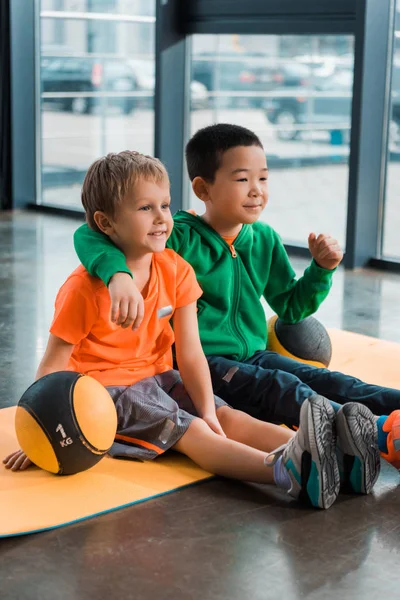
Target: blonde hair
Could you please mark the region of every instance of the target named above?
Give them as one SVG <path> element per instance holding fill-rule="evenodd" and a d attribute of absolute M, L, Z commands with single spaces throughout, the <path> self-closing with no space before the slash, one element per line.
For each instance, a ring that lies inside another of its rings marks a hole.
<path fill-rule="evenodd" d="M 126 195 L 134 186 L 140 178 L 157 183 L 169 181 L 167 172 L 163 164 L 156 158 L 133 151 L 127 150 L 119 153 L 110 153 L 94 162 L 89 168 L 85 177 L 82 188 L 81 199 L 86 215 L 88 225 L 95 231 L 100 231 L 94 219 L 94 215 L 98 210 L 114 218 L 116 209 Z"/>

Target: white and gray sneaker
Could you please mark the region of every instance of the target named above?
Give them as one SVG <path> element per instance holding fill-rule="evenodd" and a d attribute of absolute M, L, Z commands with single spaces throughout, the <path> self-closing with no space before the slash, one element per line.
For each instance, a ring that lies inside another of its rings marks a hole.
<path fill-rule="evenodd" d="M 355 493 L 364 494 L 370 493 L 378 478 L 380 471 L 380 455 L 378 447 L 378 435 L 376 419 L 370 410 L 362 404 L 351 402 L 343 405 L 336 414 L 337 441 L 337 455 L 342 486 L 346 489 Z"/>
<path fill-rule="evenodd" d="M 266 457 L 265 462 L 267 466 L 273 466 L 282 456 L 282 462 L 290 478 L 291 484 L 288 494 L 297 499 L 309 501 L 314 507 L 325 509 L 329 508 L 337 498 L 340 488 L 340 479 L 336 451 L 335 411 L 327 399 L 321 396 L 316 395 L 311 397 L 302 404 L 300 414 L 300 424 L 296 435 L 286 444 L 275 450 Z"/>

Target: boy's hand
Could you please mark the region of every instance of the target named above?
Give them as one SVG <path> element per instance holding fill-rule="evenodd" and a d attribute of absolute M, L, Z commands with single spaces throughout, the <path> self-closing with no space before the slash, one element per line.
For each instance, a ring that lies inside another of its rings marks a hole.
<path fill-rule="evenodd" d="M 142 322 L 144 314 L 144 303 L 143 298 L 136 285 L 128 273 L 118 272 L 111 279 L 108 286 L 111 299 L 111 321 L 125 328 L 132 326 L 132 330 L 137 330 Z"/>
<path fill-rule="evenodd" d="M 216 414 L 212 415 L 205 415 L 201 418 L 207 423 L 211 430 L 220 435 L 223 437 L 227 437 L 223 430 L 220 424 L 216 415 Z"/>
<path fill-rule="evenodd" d="M 337 240 L 326 234 L 321 234 L 317 237 L 314 233 L 310 233 L 308 240 L 309 250 L 316 263 L 321 267 L 328 270 L 333 270 L 339 265 L 343 258 L 343 253 L 337 241 Z"/>
<path fill-rule="evenodd" d="M 5 457 L 3 460 L 6 469 L 11 469 L 12 471 L 25 470 L 31 465 L 34 464 L 30 460 L 22 450 L 18 450 Z"/>

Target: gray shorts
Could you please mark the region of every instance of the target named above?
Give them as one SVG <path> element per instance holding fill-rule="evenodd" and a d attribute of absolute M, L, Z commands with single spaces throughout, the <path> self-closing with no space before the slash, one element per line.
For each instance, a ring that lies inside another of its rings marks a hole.
<path fill-rule="evenodd" d="M 183 384 L 178 371 L 171 370 L 152 377 L 146 378 L 131 386 L 114 386 L 106 388 L 115 402 L 118 418 L 118 427 L 115 441 L 109 452 L 112 457 L 132 458 L 142 460 L 152 460 L 176 444 L 188 428 L 191 422 L 198 416 L 195 408 Z M 216 409 L 222 406 L 229 406 L 221 399 L 214 396 Z"/>

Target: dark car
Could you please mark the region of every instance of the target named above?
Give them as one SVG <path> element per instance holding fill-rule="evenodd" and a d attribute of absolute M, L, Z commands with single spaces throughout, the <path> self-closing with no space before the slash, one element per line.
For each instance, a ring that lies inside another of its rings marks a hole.
<path fill-rule="evenodd" d="M 260 93 L 274 88 L 277 84 L 273 76 L 273 69 L 267 65 L 264 57 L 247 55 L 243 56 L 235 54 L 222 54 L 218 55 L 202 53 L 192 56 L 192 79 L 202 83 L 214 97 L 216 104 L 229 107 L 248 106 L 258 108 L 263 106 L 264 96 Z"/>
<path fill-rule="evenodd" d="M 61 105 L 64 110 L 82 114 L 91 112 L 96 105 L 103 101 L 100 97 L 82 95 L 86 93 L 105 92 L 111 92 L 110 96 L 105 98 L 104 102 L 118 107 L 126 114 L 132 111 L 136 104 L 137 99 L 128 93 L 138 91 L 138 81 L 134 70 L 128 61 L 112 59 L 96 59 L 87 57 L 58 56 L 45 53 L 41 58 L 41 86 L 42 98 L 47 102 L 55 102 Z"/>
<path fill-rule="evenodd" d="M 261 55 L 245 55 L 229 54 L 209 55 L 205 53 L 192 56 L 192 77 L 203 84 L 215 97 L 218 103 L 227 106 L 250 106 L 256 108 L 263 108 L 266 100 L 264 94 L 278 87 L 292 87 L 306 85 L 310 78 L 311 71 L 308 66 L 296 63 L 280 62 L 274 57 L 269 57 Z"/>
<path fill-rule="evenodd" d="M 286 60 L 272 69 L 272 80 L 274 81 L 275 87 L 281 86 L 282 87 L 303 87 L 309 85 L 312 79 L 312 70 L 310 66 L 293 62 L 286 62 Z"/>
<path fill-rule="evenodd" d="M 270 97 L 266 105 L 266 114 L 269 121 L 277 126 L 277 137 L 284 141 L 298 139 L 303 131 L 309 129 L 321 129 L 329 132 L 332 143 L 342 143 L 349 140 L 351 122 L 353 71 L 349 69 L 338 69 L 333 75 L 325 77 L 314 77 L 310 85 L 291 89 L 288 95 L 288 90 L 281 87 L 276 89 L 273 98 Z M 392 79 L 392 111 L 389 134 L 389 146 L 393 148 L 400 146 L 400 65 L 394 64 Z"/>
<path fill-rule="evenodd" d="M 266 105 L 266 114 L 269 121 L 278 126 L 277 133 L 280 140 L 292 140 L 297 138 L 302 131 L 309 129 L 326 129 L 332 133 L 339 130 L 345 138 L 350 127 L 352 98 L 353 71 L 349 70 L 342 70 L 329 77 L 314 78 L 310 84 L 302 87 L 295 87 L 288 89 L 277 88 L 274 92 L 274 97 L 269 99 Z"/>

